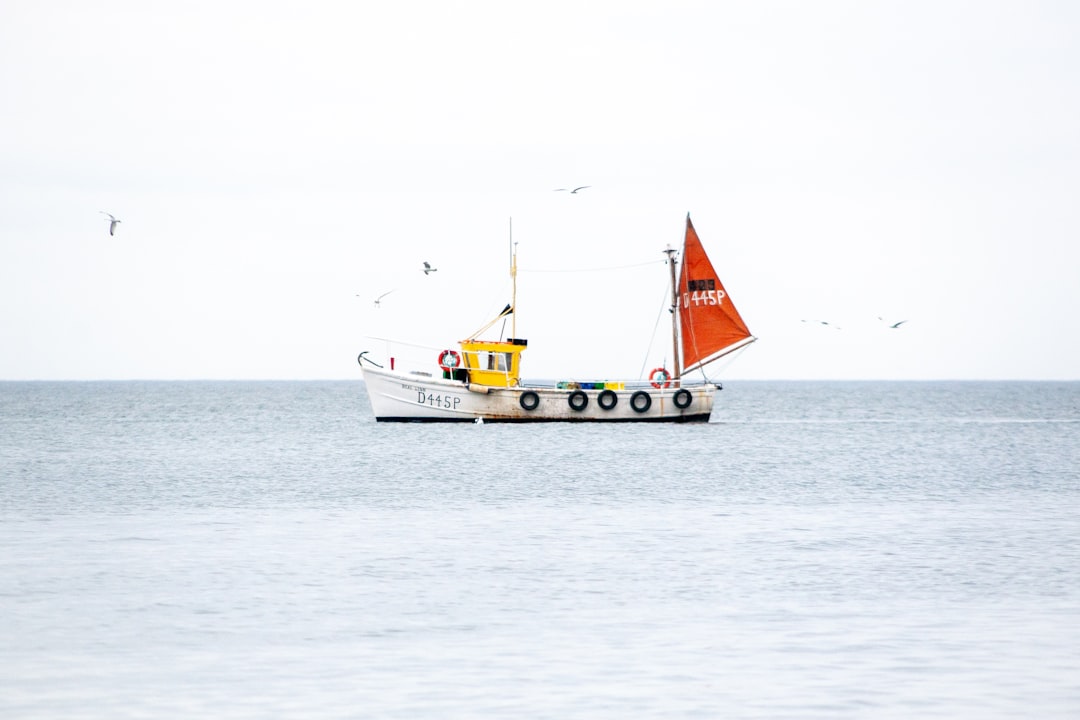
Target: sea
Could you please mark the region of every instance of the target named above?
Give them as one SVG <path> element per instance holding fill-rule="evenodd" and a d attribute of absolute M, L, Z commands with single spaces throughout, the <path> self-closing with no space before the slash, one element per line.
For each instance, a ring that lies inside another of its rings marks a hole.
<path fill-rule="evenodd" d="M 363 382 L 0 382 L 0 718 L 440 718 L 1080 718 L 1080 382 L 728 382 L 719 394 L 710 424 L 402 424 L 374 422 Z"/>

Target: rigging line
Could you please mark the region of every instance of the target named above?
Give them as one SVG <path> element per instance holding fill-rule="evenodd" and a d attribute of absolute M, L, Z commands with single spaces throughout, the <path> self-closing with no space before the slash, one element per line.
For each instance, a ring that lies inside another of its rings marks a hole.
<path fill-rule="evenodd" d="M 657 329 L 663 316 L 664 311 L 669 305 L 668 299 L 669 295 L 669 289 L 665 287 L 661 305 L 654 326 L 654 330 L 650 337 L 650 341 L 638 376 L 640 378 L 645 377 L 645 367 L 648 363 L 649 355 L 651 352 L 652 345 L 655 340 L 657 333 Z"/>
<path fill-rule="evenodd" d="M 747 343 L 722 356 L 720 356 L 726 360 L 718 366 L 718 374 L 721 373 L 732 365 L 737 358 L 742 354 L 751 343 Z M 697 368 L 702 371 L 702 375 L 705 376 L 704 365 Z"/>
<path fill-rule="evenodd" d="M 689 332 L 689 341 L 693 349 L 698 362 L 701 358 L 701 354 L 699 350 L 696 335 L 696 326 L 693 320 L 693 313 L 688 304 L 685 308 L 687 314 L 686 316 L 688 320 L 686 326 Z M 687 339 L 684 332 L 682 338 L 685 349 Z M 704 365 L 699 365 L 696 369 L 700 369 Z"/>
<path fill-rule="evenodd" d="M 705 370 L 706 365 L 700 365 L 693 371 L 700 372 L 703 381 L 707 383 L 712 382 L 709 377 Z"/>
<path fill-rule="evenodd" d="M 394 339 L 371 336 L 367 336 L 369 339 L 391 343 L 395 345 L 417 348 L 428 350 L 437 350 L 441 348 L 433 346 L 422 344 L 411 343 Z"/>
<path fill-rule="evenodd" d="M 629 269 L 663 263 L 664 261 L 649 261 L 635 264 L 616 266 L 589 268 L 563 269 L 529 269 L 519 268 L 517 272 L 530 273 L 564 273 L 587 272 L 596 272 L 616 270 Z"/>

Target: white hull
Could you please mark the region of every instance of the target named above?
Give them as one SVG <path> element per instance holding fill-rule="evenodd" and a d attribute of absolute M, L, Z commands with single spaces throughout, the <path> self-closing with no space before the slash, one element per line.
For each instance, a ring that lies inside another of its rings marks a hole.
<path fill-rule="evenodd" d="M 398 373 L 364 366 L 363 375 L 376 419 L 382 421 L 472 422 L 479 418 L 486 422 L 539 422 L 564 421 L 625 422 L 636 421 L 671 422 L 708 421 L 712 410 L 714 394 L 719 386 L 709 383 L 686 385 L 678 399 L 679 387 L 658 389 L 647 384 L 614 391 L 614 406 L 606 410 L 601 404 L 612 405 L 612 392 L 598 389 L 579 390 L 532 386 L 505 388 L 479 386 L 422 375 Z M 534 400 L 536 408 L 526 409 Z M 571 407 L 571 400 L 579 409 Z"/>

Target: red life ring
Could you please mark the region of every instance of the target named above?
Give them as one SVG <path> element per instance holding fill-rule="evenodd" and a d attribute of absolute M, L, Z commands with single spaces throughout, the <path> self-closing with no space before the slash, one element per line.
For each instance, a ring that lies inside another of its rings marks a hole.
<path fill-rule="evenodd" d="M 460 367 L 461 361 L 460 354 L 453 350 L 448 349 L 439 354 L 438 362 L 441 369 L 446 372 L 449 372 Z"/>
<path fill-rule="evenodd" d="M 650 384 L 657 389 L 670 387 L 671 375 L 664 367 L 653 368 L 649 376 Z"/>

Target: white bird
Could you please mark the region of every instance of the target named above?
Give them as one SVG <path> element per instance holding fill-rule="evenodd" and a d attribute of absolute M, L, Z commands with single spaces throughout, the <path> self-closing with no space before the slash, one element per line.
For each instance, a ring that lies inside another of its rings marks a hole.
<path fill-rule="evenodd" d="M 438 268 L 433 268 L 427 261 L 423 261 L 423 271 L 426 276 L 432 272 L 436 272 Z"/>
<path fill-rule="evenodd" d="M 878 319 L 885 323 L 889 329 L 898 329 L 902 325 L 909 321 L 905 320 L 890 324 L 883 318 L 879 316 Z"/>
<path fill-rule="evenodd" d="M 568 191 L 572 194 L 576 194 L 580 190 L 586 189 L 592 186 L 580 186 L 572 189 L 564 188 L 559 188 L 554 191 Z"/>
<path fill-rule="evenodd" d="M 829 327 L 829 328 L 837 330 L 843 330 L 840 327 L 827 321 L 817 320 L 809 320 L 803 319 L 802 322 L 805 323 L 814 323 Z"/>
<path fill-rule="evenodd" d="M 395 290 L 391 290 L 384 293 L 374 300 L 374 304 L 376 308 L 379 308 L 381 299 L 394 291 Z"/>
<path fill-rule="evenodd" d="M 113 236 L 115 231 L 116 226 L 122 221 L 118 219 L 111 214 L 103 211 L 99 211 L 100 213 L 108 216 L 110 220 L 109 232 L 110 236 Z"/>

